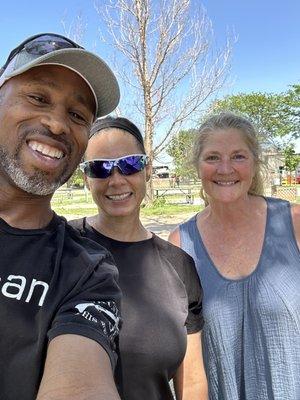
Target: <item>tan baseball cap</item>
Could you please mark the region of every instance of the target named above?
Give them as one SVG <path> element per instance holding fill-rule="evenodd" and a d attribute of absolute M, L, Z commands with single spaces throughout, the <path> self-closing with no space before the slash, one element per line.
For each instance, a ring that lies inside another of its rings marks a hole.
<path fill-rule="evenodd" d="M 118 83 L 114 74 L 107 64 L 97 55 L 86 50 L 68 38 L 58 34 L 52 33 L 43 33 L 31 37 L 25 40 L 11 52 L 6 62 L 0 72 L 0 87 L 8 80 L 36 66 L 51 64 L 63 66 L 70 69 L 80 75 L 86 82 L 90 88 L 95 98 L 96 108 L 95 118 L 104 116 L 110 113 L 117 107 L 120 97 L 120 92 Z"/>

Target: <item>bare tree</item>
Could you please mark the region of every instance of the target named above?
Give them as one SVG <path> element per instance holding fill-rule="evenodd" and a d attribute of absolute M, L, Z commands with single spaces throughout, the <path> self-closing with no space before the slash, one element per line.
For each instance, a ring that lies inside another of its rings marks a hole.
<path fill-rule="evenodd" d="M 75 19 L 73 20 L 69 23 L 67 21 L 67 12 L 65 11 L 64 15 L 60 21 L 62 25 L 64 32 L 65 35 L 73 40 L 78 43 L 82 43 L 87 27 L 87 21 L 86 21 L 82 12 L 79 12 Z"/>
<path fill-rule="evenodd" d="M 215 50 L 212 23 L 197 0 L 102 0 L 94 5 L 101 20 L 102 39 L 112 44 L 118 51 L 116 55 L 117 65 L 117 70 L 123 81 L 131 89 L 128 96 L 134 100 L 134 105 L 139 114 L 144 125 L 146 151 L 150 158 L 151 165 L 156 156 L 165 149 L 174 134 L 178 133 L 184 123 L 198 121 L 206 100 L 223 86 L 229 69 L 229 64 L 233 40 L 227 35 L 226 42 L 221 50 Z M 152 193 L 152 180 L 150 180 L 147 193 L 151 199 Z M 103 25 L 107 28 L 109 35 L 105 36 Z"/>

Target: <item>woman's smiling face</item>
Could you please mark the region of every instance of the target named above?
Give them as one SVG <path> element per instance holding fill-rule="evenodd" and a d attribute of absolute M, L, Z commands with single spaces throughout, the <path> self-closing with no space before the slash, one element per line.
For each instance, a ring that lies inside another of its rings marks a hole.
<path fill-rule="evenodd" d="M 240 131 L 236 129 L 220 129 L 209 134 L 205 141 L 204 146 L 199 158 L 198 169 L 198 173 L 202 182 L 202 186 L 210 201 L 215 201 L 227 203 L 236 201 L 246 196 L 251 186 L 253 178 L 255 173 L 254 158 Z"/>
<path fill-rule="evenodd" d="M 111 217 L 125 217 L 131 215 L 138 215 L 140 206 L 146 192 L 146 182 L 150 167 L 146 166 L 145 170 L 129 175 L 125 175 L 121 174 L 118 168 L 114 168 L 110 176 L 104 179 L 92 178 L 86 177 L 87 184 L 92 194 L 94 201 L 102 212 Z M 141 147 L 135 137 L 131 134 L 123 130 L 116 128 L 108 128 L 95 135 L 90 139 L 86 153 L 85 160 L 100 159 L 115 159 L 133 154 L 142 154 Z"/>

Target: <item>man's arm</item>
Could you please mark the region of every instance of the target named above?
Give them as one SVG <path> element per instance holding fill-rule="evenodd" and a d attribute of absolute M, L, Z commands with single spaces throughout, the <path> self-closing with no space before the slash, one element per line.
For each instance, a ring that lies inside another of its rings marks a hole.
<path fill-rule="evenodd" d="M 39 390 L 37 400 L 120 400 L 113 378 L 112 368 L 109 357 L 106 352 L 97 342 L 82 336 L 70 334 L 66 334 L 55 337 L 49 344 L 43 376 Z"/>
<path fill-rule="evenodd" d="M 187 344 L 187 351 L 183 362 L 179 368 L 174 378 L 174 387 L 177 400 L 208 400 L 208 392 L 207 381 L 203 361 L 201 342 L 201 334 L 198 332 L 193 334 L 188 335 Z"/>

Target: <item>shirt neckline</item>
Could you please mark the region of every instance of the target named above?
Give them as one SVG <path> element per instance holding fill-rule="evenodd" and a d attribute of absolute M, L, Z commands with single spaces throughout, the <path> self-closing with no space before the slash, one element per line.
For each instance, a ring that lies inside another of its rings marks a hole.
<path fill-rule="evenodd" d="M 262 259 L 264 252 L 266 244 L 266 238 L 269 225 L 270 213 L 269 203 L 267 198 L 263 196 L 261 196 L 265 201 L 267 206 L 266 213 L 266 222 L 264 231 L 263 242 L 260 254 L 256 265 L 252 272 L 246 276 L 239 278 L 230 278 L 223 275 L 217 267 L 210 256 L 205 246 L 200 232 L 197 226 L 197 213 L 194 217 L 194 220 L 195 228 L 198 233 L 198 238 L 199 242 L 205 253 L 210 263 L 210 265 L 223 280 L 230 282 L 240 282 L 249 280 L 250 278 L 258 272 L 262 263 Z"/>
<path fill-rule="evenodd" d="M 58 216 L 55 212 L 53 212 L 53 216 L 50 222 L 46 226 L 42 228 L 30 229 L 25 229 L 14 227 L 10 225 L 2 218 L 0 218 L 0 230 L 14 235 L 30 235 L 43 234 L 49 231 L 51 231 L 57 228 L 58 224 L 60 223 L 63 218 Z"/>
<path fill-rule="evenodd" d="M 152 233 L 152 237 L 150 238 L 137 241 L 120 241 L 105 235 L 100 232 L 93 227 L 89 224 L 86 217 L 84 217 L 83 222 L 83 224 L 84 230 L 88 230 L 92 231 L 95 235 L 102 239 L 107 240 L 114 244 L 121 246 L 126 246 L 141 245 L 146 243 L 150 243 L 154 241 L 156 236 L 155 233 L 151 232 Z"/>

